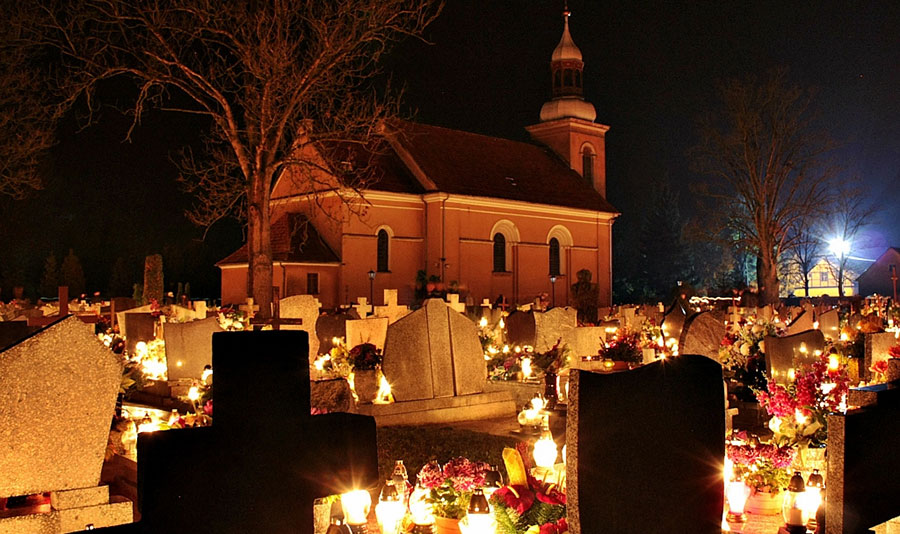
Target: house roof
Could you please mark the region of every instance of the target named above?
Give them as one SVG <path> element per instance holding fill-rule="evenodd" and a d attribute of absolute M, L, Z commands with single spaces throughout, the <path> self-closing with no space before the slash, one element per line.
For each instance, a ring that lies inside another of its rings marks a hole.
<path fill-rule="evenodd" d="M 397 121 L 391 124 L 395 130 L 393 141 L 406 151 L 431 184 L 422 184 L 428 190 L 472 196 L 504 199 L 576 208 L 617 214 L 616 209 L 583 178 L 548 148 L 532 144 L 406 121 Z M 382 187 L 376 183 L 369 188 L 378 190 Z"/>
<path fill-rule="evenodd" d="M 339 263 L 339 257 L 324 241 L 313 225 L 301 214 L 290 213 L 280 216 L 271 226 L 271 241 L 273 262 L 318 263 Z M 216 265 L 248 263 L 248 244 L 244 243 L 239 249 L 220 261 Z"/>

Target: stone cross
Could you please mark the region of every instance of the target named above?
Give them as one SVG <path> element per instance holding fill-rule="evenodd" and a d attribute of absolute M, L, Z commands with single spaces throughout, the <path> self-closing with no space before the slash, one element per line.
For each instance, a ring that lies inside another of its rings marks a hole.
<path fill-rule="evenodd" d="M 492 309 L 492 304 L 489 298 L 484 298 L 481 304 L 481 308 Z"/>
<path fill-rule="evenodd" d="M 398 291 L 395 289 L 384 289 L 384 306 L 375 306 L 375 315 L 379 317 L 386 317 L 391 324 L 409 313 L 409 310 L 407 306 L 398 305 Z"/>
<path fill-rule="evenodd" d="M 252 318 L 259 309 L 259 305 L 255 305 L 253 297 L 248 297 L 246 300 L 246 304 L 241 305 L 238 307 L 240 311 L 242 311 L 249 317 L 247 318 Z"/>
<path fill-rule="evenodd" d="M 373 310 L 373 306 L 367 302 L 369 300 L 365 297 L 357 297 L 357 304 L 352 306 L 357 312 L 360 318 L 364 318 L 368 316 Z"/>
<path fill-rule="evenodd" d="M 460 313 L 465 314 L 465 303 L 461 303 L 459 300 L 459 293 L 449 293 L 446 297 L 446 301 L 450 307 L 452 309 Z"/>
<path fill-rule="evenodd" d="M 213 336 L 215 422 L 212 427 L 141 433 L 138 440 L 141 521 L 125 527 L 117 527 L 109 533 L 208 532 L 231 534 L 254 532 L 282 532 L 313 533 L 313 499 L 373 486 L 378 482 L 374 418 L 341 412 L 311 417 L 307 333 L 302 331 L 219 332 Z"/>

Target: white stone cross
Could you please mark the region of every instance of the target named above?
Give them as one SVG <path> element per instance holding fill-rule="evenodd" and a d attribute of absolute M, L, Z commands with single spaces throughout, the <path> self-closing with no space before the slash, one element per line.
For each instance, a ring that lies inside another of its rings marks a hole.
<path fill-rule="evenodd" d="M 375 315 L 379 317 L 385 317 L 389 319 L 389 323 L 393 323 L 409 313 L 409 310 L 407 306 L 398 305 L 398 290 L 394 289 L 383 289 L 385 306 L 375 306 Z"/>
<path fill-rule="evenodd" d="M 492 309 L 492 303 L 490 299 L 486 298 L 482 300 L 481 307 L 483 307 L 481 308 Z"/>
<path fill-rule="evenodd" d="M 361 319 L 367 317 L 370 312 L 372 312 L 373 308 L 370 304 L 367 304 L 367 297 L 357 297 L 357 304 L 352 306 L 356 310 Z"/>
<path fill-rule="evenodd" d="M 449 293 L 446 298 L 449 306 L 456 311 L 460 313 L 465 314 L 465 310 L 466 308 L 465 303 L 459 303 L 459 294 L 455 293 Z"/>
<path fill-rule="evenodd" d="M 245 304 L 239 306 L 239 310 L 245 312 L 249 318 L 252 318 L 259 309 L 259 305 L 255 305 L 253 297 L 248 297 Z"/>

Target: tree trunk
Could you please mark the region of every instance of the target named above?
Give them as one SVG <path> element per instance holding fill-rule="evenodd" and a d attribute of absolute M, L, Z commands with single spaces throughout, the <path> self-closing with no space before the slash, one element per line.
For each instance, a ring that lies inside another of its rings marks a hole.
<path fill-rule="evenodd" d="M 806 271 L 803 275 L 805 293 L 804 294 L 805 297 L 808 298 L 810 297 L 809 292 L 809 273 Z"/>
<path fill-rule="evenodd" d="M 273 296 L 273 265 L 271 249 L 271 242 L 268 181 L 260 174 L 255 176 L 248 191 L 248 285 L 250 293 L 259 309 L 255 316 L 261 319 L 271 318 L 272 314 L 271 307 Z"/>
<path fill-rule="evenodd" d="M 764 251 L 758 256 L 757 271 L 757 281 L 759 293 L 759 305 L 764 306 L 770 304 L 777 304 L 779 301 L 779 290 L 777 272 L 777 264 L 771 252 Z"/>
<path fill-rule="evenodd" d="M 840 259 L 839 262 L 837 277 L 838 287 L 838 297 L 843 299 L 844 295 L 843 281 L 844 275 L 844 263 L 843 259 Z"/>

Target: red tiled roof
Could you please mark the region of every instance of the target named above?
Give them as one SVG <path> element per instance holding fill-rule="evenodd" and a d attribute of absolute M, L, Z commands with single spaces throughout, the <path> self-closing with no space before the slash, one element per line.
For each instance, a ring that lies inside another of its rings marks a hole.
<path fill-rule="evenodd" d="M 339 263 L 340 259 L 337 255 L 323 240 L 313 225 L 302 214 L 284 214 L 271 224 L 271 239 L 273 262 L 328 263 Z M 246 243 L 238 249 L 215 265 L 222 265 L 248 262 L 248 246 Z"/>
<path fill-rule="evenodd" d="M 399 121 L 393 124 L 398 129 L 397 140 L 412 157 L 428 179 L 434 182 L 437 191 L 455 194 L 513 200 L 614 213 L 618 211 L 577 173 L 548 148 L 532 144 L 406 121 Z M 380 189 L 376 183 L 371 189 Z"/>

